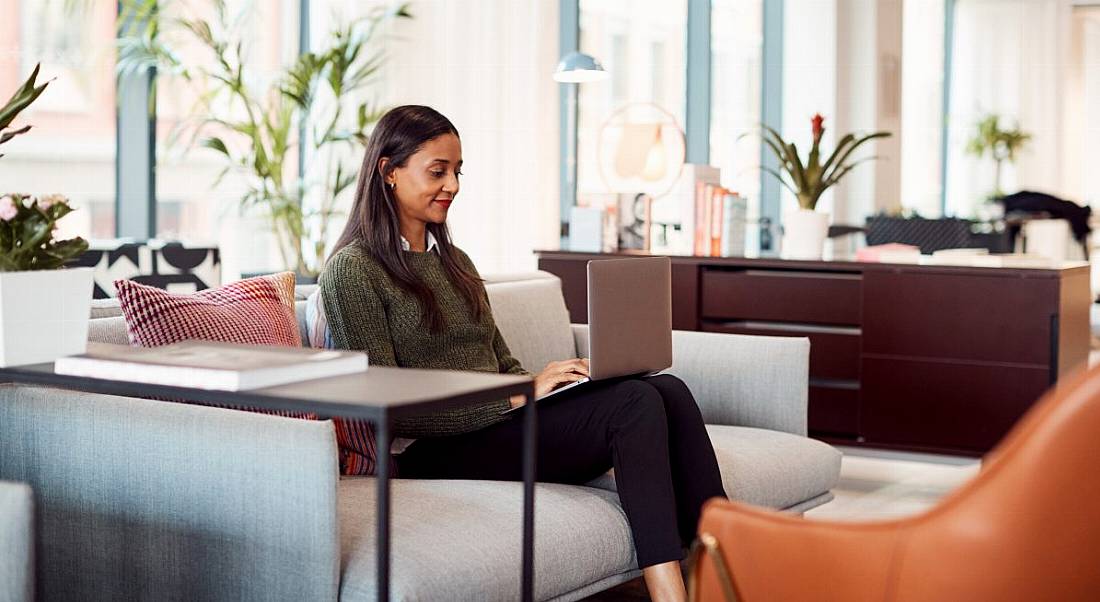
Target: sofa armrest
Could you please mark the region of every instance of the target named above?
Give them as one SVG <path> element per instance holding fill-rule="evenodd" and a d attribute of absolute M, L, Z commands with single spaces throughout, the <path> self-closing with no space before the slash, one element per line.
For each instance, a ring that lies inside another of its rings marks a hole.
<path fill-rule="evenodd" d="M 681 378 L 691 389 L 701 409 L 706 423 L 763 428 L 803 435 L 807 434 L 807 415 L 809 340 L 805 338 L 756 336 L 686 331 L 673 331 L 673 367 L 667 371 Z M 588 357 L 588 325 L 572 325 L 578 356 Z"/>
<path fill-rule="evenodd" d="M 764 428 L 801 435 L 807 435 L 808 370 L 810 344 L 807 338 L 757 336 L 685 331 L 673 331 L 673 365 L 669 372 L 681 378 L 694 393 L 706 423 Z"/>
<path fill-rule="evenodd" d="M 26 482 L 33 487 L 38 515 L 38 585 L 41 598 L 65 597 L 64 592 L 110 592 L 119 599 L 336 600 L 340 575 L 340 550 L 336 503 L 338 472 L 335 433 L 330 421 L 299 420 L 242 411 L 39 387 L 0 384 L 0 478 Z"/>
<path fill-rule="evenodd" d="M 19 602 L 31 602 L 34 598 L 35 586 L 34 507 L 32 491 L 26 484 L 0 481 L 0 600 Z"/>

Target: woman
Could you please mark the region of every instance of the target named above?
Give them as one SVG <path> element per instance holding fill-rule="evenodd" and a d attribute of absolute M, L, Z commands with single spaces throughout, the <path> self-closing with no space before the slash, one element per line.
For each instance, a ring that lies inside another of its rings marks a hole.
<path fill-rule="evenodd" d="M 366 350 L 373 365 L 529 374 L 512 355 L 493 321 L 485 289 L 469 257 L 451 243 L 445 220 L 458 192 L 462 164 L 461 145 L 456 128 L 436 110 L 421 106 L 404 106 L 391 110 L 379 121 L 368 144 L 349 221 L 320 279 L 320 297 L 333 345 L 339 348 Z M 694 533 L 703 501 L 724 494 L 714 452 L 695 401 L 685 384 L 671 375 L 592 384 L 586 389 L 564 393 L 539 409 L 537 480 L 581 485 L 614 468 L 621 503 L 631 525 L 638 561 L 654 600 L 684 600 L 685 592 L 678 562 Z M 501 414 L 525 401 L 518 397 L 405 420 L 394 425 L 397 436 L 417 438 L 395 457 L 397 473 L 401 477 L 521 480 L 522 423 Z M 551 363 L 534 377 L 536 396 L 588 375 L 587 360 L 567 359 Z M 373 454 L 361 446 L 352 453 Z"/>

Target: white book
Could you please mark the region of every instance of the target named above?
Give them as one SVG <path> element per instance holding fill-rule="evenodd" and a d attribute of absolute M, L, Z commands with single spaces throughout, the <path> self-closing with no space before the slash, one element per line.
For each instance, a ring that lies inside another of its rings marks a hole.
<path fill-rule="evenodd" d="M 745 238 L 747 210 L 747 200 L 735 193 L 726 194 L 723 200 L 722 226 L 721 235 L 720 255 L 725 257 L 736 256 L 743 256 L 745 252 Z"/>
<path fill-rule="evenodd" d="M 90 342 L 84 354 L 59 358 L 54 365 L 55 374 L 213 390 L 237 391 L 254 389 L 307 380 L 364 372 L 368 367 L 367 355 L 362 352 L 304 348 L 238 344 L 192 340 L 164 346 L 147 348 Z"/>
<path fill-rule="evenodd" d="M 684 164 L 679 177 L 669 192 L 653 203 L 652 218 L 655 223 L 680 224 L 679 240 L 670 245 L 670 252 L 692 256 L 694 251 L 695 221 L 697 183 L 709 184 L 717 187 L 720 183 L 720 168 L 704 164 L 689 164 Z"/>
<path fill-rule="evenodd" d="M 987 252 L 965 253 L 936 253 L 930 258 L 929 264 L 936 265 L 974 267 L 1004 267 L 1027 268 L 1046 268 L 1057 267 L 1058 263 L 1046 257 L 1036 255 L 1020 254 L 991 254 Z"/>

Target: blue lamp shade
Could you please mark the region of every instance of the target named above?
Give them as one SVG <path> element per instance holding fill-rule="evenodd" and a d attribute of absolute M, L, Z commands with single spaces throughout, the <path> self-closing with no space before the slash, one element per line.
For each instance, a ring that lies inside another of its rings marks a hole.
<path fill-rule="evenodd" d="M 581 83 L 601 80 L 606 78 L 608 74 L 598 60 L 590 55 L 578 52 L 570 52 L 561 59 L 553 76 L 554 80 L 561 83 Z"/>

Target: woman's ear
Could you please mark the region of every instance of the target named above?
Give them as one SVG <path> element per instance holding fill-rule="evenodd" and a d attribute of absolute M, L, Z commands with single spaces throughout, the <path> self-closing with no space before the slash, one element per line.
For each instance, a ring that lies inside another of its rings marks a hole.
<path fill-rule="evenodd" d="M 378 166 L 378 173 L 382 176 L 384 184 L 388 186 L 392 186 L 395 180 L 395 176 L 393 168 L 389 158 L 387 157 L 383 157 L 379 159 Z"/>

